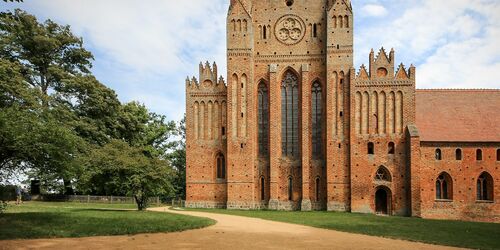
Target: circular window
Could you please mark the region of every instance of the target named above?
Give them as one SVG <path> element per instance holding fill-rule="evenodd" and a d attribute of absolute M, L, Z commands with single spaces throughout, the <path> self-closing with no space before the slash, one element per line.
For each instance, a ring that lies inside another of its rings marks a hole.
<path fill-rule="evenodd" d="M 292 0 L 286 0 L 286 4 L 289 8 L 290 7 L 293 5 L 294 1 Z"/>

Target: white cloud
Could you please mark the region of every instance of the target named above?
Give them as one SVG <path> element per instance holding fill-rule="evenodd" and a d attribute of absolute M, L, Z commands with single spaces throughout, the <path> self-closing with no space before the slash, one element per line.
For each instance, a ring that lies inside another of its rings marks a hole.
<path fill-rule="evenodd" d="M 362 13 L 367 16 L 381 17 L 387 15 L 387 10 L 384 6 L 377 4 L 368 4 L 362 7 Z"/>
<path fill-rule="evenodd" d="M 373 47 L 377 48 L 382 46 L 395 48 L 397 56 L 401 58 L 406 64 L 417 63 L 417 86 L 440 88 L 450 87 L 485 88 L 500 88 L 500 83 L 496 82 L 500 69 L 500 46 L 499 42 L 500 24 L 500 2 L 489 0 L 462 0 L 446 1 L 422 0 L 415 4 L 413 0 L 404 6 L 400 6 L 390 11 L 394 16 L 388 17 L 386 21 L 374 23 L 367 22 L 360 24 L 365 26 L 356 35 L 356 49 L 362 56 L 356 55 L 356 63 L 365 62 L 368 51 Z M 392 1 L 384 1 L 385 6 L 391 6 Z"/>

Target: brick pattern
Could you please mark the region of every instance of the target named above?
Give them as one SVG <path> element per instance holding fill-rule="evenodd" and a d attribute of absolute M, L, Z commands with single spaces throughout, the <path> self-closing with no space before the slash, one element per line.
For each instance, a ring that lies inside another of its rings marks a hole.
<path fill-rule="evenodd" d="M 285 1 L 232 0 L 227 19 L 227 84 L 222 78 L 217 80 L 217 65 L 200 65 L 199 81 L 195 78 L 186 80 L 187 158 L 187 206 L 236 209 L 319 210 L 382 213 L 394 215 L 491 221 L 500 221 L 497 201 L 500 197 L 498 167 L 500 163 L 494 155 L 500 146 L 498 141 L 480 143 L 471 141 L 460 143 L 426 141 L 426 135 L 437 135 L 428 132 L 432 127 L 432 121 L 425 120 L 427 109 L 415 106 L 421 92 L 415 91 L 416 67 L 395 66 L 395 50 L 387 52 L 382 48 L 377 54 L 372 50 L 369 56 L 369 65 L 356 71 L 353 66 L 353 10 L 349 0 L 323 1 L 296 0 L 288 7 Z M 296 75 L 299 83 L 298 96 L 299 157 L 287 157 L 282 154 L 282 82 L 286 71 Z M 323 152 L 319 156 L 313 155 L 312 146 L 311 96 L 312 84 L 317 81 L 322 85 L 322 138 Z M 261 82 L 266 84 L 269 101 L 269 155 L 259 155 L 258 130 L 258 87 Z M 494 180 L 494 201 L 475 201 L 476 179 L 485 170 Z M 453 178 L 453 201 L 439 201 L 435 199 L 435 180 L 444 170 Z M 226 178 L 218 179 L 216 175 L 217 154 L 223 154 L 226 161 Z M 464 159 L 460 161 L 451 160 L 448 156 L 454 147 L 463 148 Z M 484 150 L 484 161 L 472 161 L 469 157 L 478 146 Z M 432 160 L 433 150 L 440 146 L 445 157 L 440 161 Z M 373 154 L 368 152 L 369 143 L 373 144 Z M 419 131 L 422 120 L 425 130 Z M 496 99 L 488 92 L 489 97 L 484 99 Z"/>

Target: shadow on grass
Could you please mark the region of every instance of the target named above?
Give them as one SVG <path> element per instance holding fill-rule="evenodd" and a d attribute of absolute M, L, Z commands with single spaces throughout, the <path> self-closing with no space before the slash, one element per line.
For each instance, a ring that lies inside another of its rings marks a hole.
<path fill-rule="evenodd" d="M 170 232 L 206 227 L 214 223 L 212 220 L 178 215 L 163 214 L 144 212 L 139 212 L 131 210 L 83 208 L 77 209 L 69 209 L 64 211 L 30 212 L 8 213 L 0 215 L 0 240 L 13 239 L 58 238 L 61 237 L 79 237 L 109 235 L 123 235 L 143 233 Z"/>

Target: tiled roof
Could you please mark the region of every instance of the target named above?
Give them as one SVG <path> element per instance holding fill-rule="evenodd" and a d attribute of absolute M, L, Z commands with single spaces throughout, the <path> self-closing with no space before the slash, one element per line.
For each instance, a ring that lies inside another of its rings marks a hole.
<path fill-rule="evenodd" d="M 420 136 L 420 141 L 441 142 L 500 142 L 500 90 L 473 90 L 436 89 L 432 90 L 416 90 L 416 121 Z"/>

